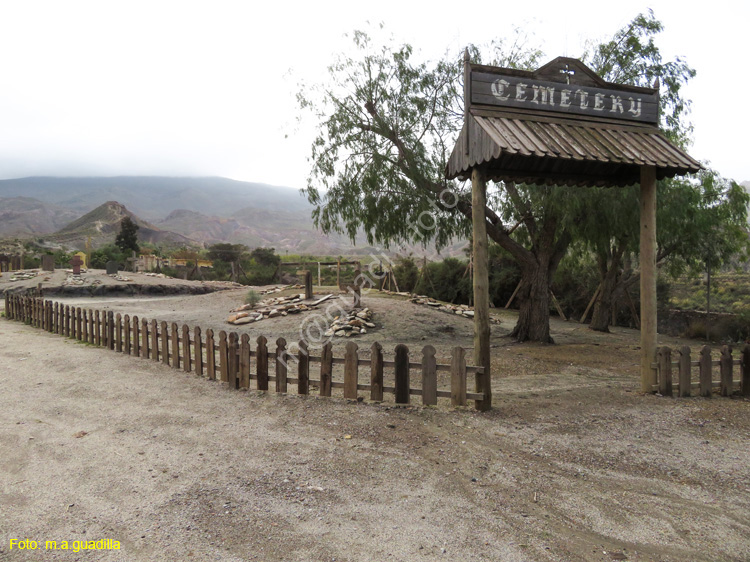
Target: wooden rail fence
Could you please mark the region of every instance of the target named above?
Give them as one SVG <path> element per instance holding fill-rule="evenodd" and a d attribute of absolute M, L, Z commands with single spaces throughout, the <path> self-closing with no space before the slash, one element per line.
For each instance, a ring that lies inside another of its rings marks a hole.
<path fill-rule="evenodd" d="M 738 359 L 733 358 L 733 348 L 727 345 L 721 346 L 719 360 L 712 359 L 712 350 L 710 346 L 702 346 L 697 360 L 693 361 L 691 357 L 691 350 L 687 345 L 674 352 L 670 347 L 660 347 L 657 354 L 657 363 L 651 366 L 657 369 L 657 384 L 651 388 L 666 396 L 673 396 L 674 392 L 680 397 L 690 397 L 696 389 L 701 397 L 711 397 L 715 388 L 723 396 L 730 396 L 737 390 L 741 396 L 750 396 L 750 344 L 744 344 Z M 739 380 L 734 380 L 735 366 L 739 366 Z M 718 379 L 714 380 L 714 367 L 718 367 Z M 697 381 L 693 377 L 693 367 L 697 367 Z M 678 380 L 674 380 L 673 372 Z"/>
<path fill-rule="evenodd" d="M 276 393 L 287 393 L 291 385 L 296 385 L 298 394 L 308 395 L 311 387 L 317 387 L 321 396 L 331 396 L 334 388 L 343 390 L 344 399 L 359 400 L 359 391 L 369 391 L 369 400 L 382 401 L 385 393 L 394 394 L 396 404 L 409 404 L 411 396 L 421 396 L 423 405 L 436 405 L 438 397 L 449 398 L 452 406 L 464 406 L 468 400 L 483 401 L 484 393 L 467 391 L 467 374 L 481 375 L 484 368 L 466 365 L 465 350 L 459 346 L 452 348 L 451 365 L 437 364 L 434 346 L 427 345 L 423 349 L 420 363 L 411 361 L 408 346 L 401 344 L 395 345 L 393 361 L 384 359 L 382 346 L 377 342 L 372 345 L 370 359 L 360 358 L 357 343 L 347 342 L 344 357 L 334 357 L 332 343 L 328 342 L 323 346 L 319 356 L 311 355 L 304 340 L 297 344 L 297 353 L 289 352 L 285 338 L 277 338 L 274 348 L 264 336 L 259 336 L 253 347 L 248 334 L 220 331 L 217 337 L 212 330 L 171 323 L 115 313 L 72 306 L 28 296 L 5 294 L 5 313 L 7 319 L 21 321 L 43 330 L 129 355 L 158 362 L 214 380 L 218 379 L 237 389 L 250 389 L 254 380 L 257 390 L 269 391 L 269 383 L 274 382 Z M 438 389 L 438 372 L 450 373 L 450 390 Z M 360 384 L 359 367 L 369 367 L 369 384 Z M 343 380 L 334 380 L 334 365 L 343 365 Z M 421 388 L 412 388 L 411 383 L 413 370 L 421 379 Z M 384 371 L 393 372 L 393 386 L 384 384 Z M 310 377 L 313 364 L 319 365 L 319 377 L 316 381 Z"/>

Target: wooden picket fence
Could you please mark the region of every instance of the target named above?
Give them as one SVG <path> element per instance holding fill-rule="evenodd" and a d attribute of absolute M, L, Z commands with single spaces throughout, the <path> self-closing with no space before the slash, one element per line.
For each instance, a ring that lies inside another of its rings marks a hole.
<path fill-rule="evenodd" d="M 287 393 L 290 385 L 297 385 L 297 394 L 308 395 L 311 387 L 317 387 L 321 396 L 332 396 L 332 389 L 341 387 L 345 399 L 360 400 L 359 391 L 369 391 L 370 400 L 383 401 L 384 392 L 394 394 L 396 404 L 410 404 L 410 396 L 421 396 L 423 405 L 436 405 L 438 397 L 449 398 L 452 406 L 464 406 L 468 400 L 483 401 L 484 392 L 467 392 L 467 374 L 482 374 L 483 367 L 466 366 L 465 350 L 461 347 L 452 348 L 451 365 L 437 364 L 434 346 L 423 347 L 421 362 L 411 362 L 409 348 L 403 344 L 395 345 L 394 360 L 384 360 L 382 345 L 376 342 L 371 346 L 371 359 L 359 358 L 357 343 L 347 342 L 344 358 L 334 357 L 332 342 L 327 342 L 322 348 L 320 356 L 311 355 L 304 340 L 299 342 L 296 353 L 289 352 L 284 338 L 277 338 L 275 350 L 269 349 L 268 340 L 263 336 L 258 337 L 254 349 L 247 334 L 219 332 L 218 341 L 212 330 L 158 321 L 72 306 L 28 296 L 5 294 L 5 311 L 7 319 L 22 321 L 40 329 L 129 355 L 162 363 L 213 380 L 220 380 L 237 389 L 251 389 L 251 380 L 256 381 L 257 390 L 269 391 L 269 382 L 274 382 L 276 393 Z M 438 390 L 438 372 L 450 372 L 450 390 Z M 359 366 L 370 366 L 369 384 L 359 384 Z M 421 370 L 421 388 L 411 388 L 411 369 Z M 343 365 L 343 380 L 334 380 L 334 365 Z M 319 364 L 319 380 L 309 379 L 312 364 Z M 384 385 L 384 371 L 393 372 L 393 386 Z"/>
<path fill-rule="evenodd" d="M 712 350 L 710 346 L 703 346 L 696 361 L 692 360 L 690 347 L 684 346 L 674 352 L 668 347 L 660 347 L 657 354 L 657 363 L 652 365 L 657 371 L 657 384 L 651 389 L 665 396 L 673 396 L 675 390 L 678 397 L 688 397 L 693 395 L 693 390 L 697 389 L 700 396 L 711 397 L 715 388 L 723 396 L 730 396 L 737 390 L 741 396 L 750 396 L 750 344 L 745 344 L 738 359 L 733 358 L 733 348 L 727 345 L 721 346 L 719 360 L 712 359 Z M 739 380 L 734 380 L 735 366 L 739 366 Z M 718 367 L 718 379 L 714 380 L 714 367 Z M 693 377 L 693 367 L 697 367 L 697 381 Z M 673 380 L 673 372 L 676 373 L 677 381 Z M 674 362 L 673 355 L 678 359 Z"/>

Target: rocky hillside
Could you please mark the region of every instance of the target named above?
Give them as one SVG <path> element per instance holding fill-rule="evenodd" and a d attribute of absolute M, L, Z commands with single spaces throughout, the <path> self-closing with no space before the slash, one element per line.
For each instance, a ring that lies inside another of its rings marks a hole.
<path fill-rule="evenodd" d="M 90 237 L 94 248 L 114 242 L 116 236 L 120 230 L 120 224 L 123 218 L 129 217 L 139 226 L 138 235 L 139 240 L 156 244 L 166 244 L 179 246 L 188 245 L 196 245 L 196 242 L 180 234 L 161 229 L 139 218 L 120 203 L 115 201 L 108 201 L 82 216 L 51 235 L 45 236 L 45 240 L 64 244 L 70 247 L 81 248 L 85 246 L 86 240 Z"/>
<path fill-rule="evenodd" d="M 77 217 L 78 213 L 71 210 L 52 204 L 45 203 L 36 199 L 27 197 L 0 197 L 0 237 L 6 238 L 35 236 L 55 232 Z"/>

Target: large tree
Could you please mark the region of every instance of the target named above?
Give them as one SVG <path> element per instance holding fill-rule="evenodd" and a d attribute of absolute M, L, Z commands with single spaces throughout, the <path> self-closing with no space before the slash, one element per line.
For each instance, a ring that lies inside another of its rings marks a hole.
<path fill-rule="evenodd" d="M 115 245 L 125 254 L 132 251 L 139 252 L 137 233 L 140 227 L 128 216 L 125 216 L 121 221 L 120 226 L 120 230 L 115 239 Z"/>
<path fill-rule="evenodd" d="M 463 111 L 458 78 L 461 74 L 461 57 L 449 57 L 436 63 L 415 62 L 411 46 L 375 48 L 368 34 L 357 32 L 353 36 L 355 55 L 343 55 L 330 67 L 329 82 L 307 89 L 300 96 L 301 107 L 314 111 L 319 120 L 319 133 L 312 146 L 312 169 L 305 192 L 315 206 L 314 221 L 325 231 L 346 232 L 353 238 L 360 229 L 366 233 L 370 245 L 433 240 L 439 247 L 455 236 L 467 235 L 471 217 L 470 186 L 445 180 L 444 169 L 462 123 Z M 558 265 L 591 209 L 581 188 L 546 187 L 500 183 L 490 190 L 487 207 L 483 209 L 489 238 L 508 251 L 519 264 L 522 275 L 519 318 L 512 335 L 519 340 L 549 341 L 549 288 Z M 625 61 L 628 67 L 618 78 L 632 84 L 635 71 L 659 64 L 655 72 L 670 74 L 662 79 L 666 85 L 683 79 L 671 76 L 684 70 L 681 66 L 664 65 L 651 38 L 662 28 L 651 14 L 640 15 L 601 47 L 590 48 L 595 60 L 616 70 Z M 501 66 L 532 69 L 538 66 L 541 54 L 517 41 L 510 46 L 502 42 L 494 43 L 487 62 Z M 679 97 L 670 110 L 678 122 L 683 106 Z M 607 56 L 607 52 L 629 51 L 628 57 Z M 478 48 L 471 49 L 474 62 L 481 62 Z"/>

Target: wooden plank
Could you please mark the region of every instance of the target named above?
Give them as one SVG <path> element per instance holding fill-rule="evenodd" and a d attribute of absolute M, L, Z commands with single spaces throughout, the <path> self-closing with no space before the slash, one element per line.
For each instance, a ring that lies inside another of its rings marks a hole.
<path fill-rule="evenodd" d="M 176 322 L 172 322 L 170 326 L 170 334 L 171 346 L 170 363 L 173 368 L 178 369 L 180 368 L 181 361 L 180 360 L 180 347 L 179 330 L 178 326 Z"/>
<path fill-rule="evenodd" d="M 95 327 L 94 310 L 89 309 L 89 329 L 88 331 L 89 343 L 93 345 L 95 344 Z"/>
<path fill-rule="evenodd" d="M 664 396 L 672 396 L 672 372 L 671 349 L 668 347 L 660 347 L 657 353 L 659 389 L 659 392 Z"/>
<path fill-rule="evenodd" d="M 203 349 L 201 333 L 201 328 L 198 326 L 194 326 L 194 357 L 195 371 L 196 375 L 200 376 L 204 376 Z"/>
<path fill-rule="evenodd" d="M 115 349 L 118 353 L 122 353 L 122 316 L 119 312 L 115 316 L 114 330 L 115 336 Z"/>
<path fill-rule="evenodd" d="M 297 374 L 298 394 L 303 395 L 309 395 L 309 353 L 307 344 L 303 339 L 298 344 L 298 363 Z"/>
<path fill-rule="evenodd" d="M 123 318 L 123 343 L 122 350 L 126 355 L 130 355 L 131 349 L 131 344 L 130 339 L 131 335 L 130 318 L 129 314 L 125 314 Z"/>
<path fill-rule="evenodd" d="M 249 336 L 247 333 L 243 333 L 240 339 L 239 354 L 239 387 L 242 389 L 249 390 L 250 386 L 250 349 Z"/>
<path fill-rule="evenodd" d="M 423 405 L 437 405 L 437 379 L 436 360 L 435 356 L 436 352 L 435 347 L 428 345 L 422 349 L 423 356 L 422 361 L 422 401 Z"/>
<path fill-rule="evenodd" d="M 395 348 L 395 402 L 398 404 L 406 404 L 410 403 L 410 394 L 409 392 L 410 386 L 409 349 L 405 344 L 398 344 Z"/>
<path fill-rule="evenodd" d="M 227 383 L 229 382 L 228 373 L 228 366 L 227 362 L 228 358 L 228 347 L 227 334 L 223 329 L 219 334 L 219 365 L 220 381 Z"/>
<path fill-rule="evenodd" d="M 81 307 L 76 307 L 76 332 L 75 336 L 78 341 L 82 341 L 82 321 L 83 313 Z"/>
<path fill-rule="evenodd" d="M 321 353 L 320 383 L 319 390 L 321 396 L 331 397 L 333 361 L 332 344 L 329 340 L 323 347 Z"/>
<path fill-rule="evenodd" d="M 746 344 L 743 348 L 741 362 L 741 372 L 740 387 L 741 395 L 746 397 L 750 395 L 750 344 Z"/>
<path fill-rule="evenodd" d="M 679 353 L 679 367 L 678 390 L 678 397 L 689 397 L 691 394 L 691 351 L 689 346 L 681 346 Z"/>
<path fill-rule="evenodd" d="M 357 388 L 358 376 L 358 345 L 354 342 L 351 341 L 346 344 L 344 372 L 344 398 L 349 399 L 356 400 L 358 396 Z"/>
<path fill-rule="evenodd" d="M 153 319 L 150 326 L 151 338 L 151 359 L 154 361 L 159 361 L 159 340 L 160 342 L 158 326 L 157 320 Z"/>
<path fill-rule="evenodd" d="M 97 309 L 95 312 L 95 345 L 98 347 L 102 345 L 102 323 L 100 315 L 100 311 Z"/>
<path fill-rule="evenodd" d="M 262 335 L 257 338 L 257 345 L 256 349 L 257 355 L 256 363 L 257 375 L 257 389 L 263 391 L 268 391 L 269 376 L 268 373 L 268 360 L 267 339 Z"/>
<path fill-rule="evenodd" d="M 161 337 L 161 341 L 162 363 L 166 365 L 170 365 L 169 331 L 168 326 L 166 321 L 161 321 L 160 324 Z"/>
<path fill-rule="evenodd" d="M 461 346 L 457 346 L 452 349 L 452 357 L 451 364 L 452 368 L 451 375 L 451 402 L 452 406 L 465 406 L 467 398 L 466 366 L 465 357 L 465 350 Z"/>
<path fill-rule="evenodd" d="M 275 364 L 276 384 L 276 393 L 287 393 L 287 361 L 288 361 L 286 349 L 287 342 L 283 337 L 279 337 L 276 342 Z"/>
<path fill-rule="evenodd" d="M 82 309 L 82 316 L 81 329 L 82 327 L 81 341 L 88 342 L 88 313 L 87 309 Z"/>
<path fill-rule="evenodd" d="M 149 344 L 150 340 L 149 335 L 149 324 L 147 319 L 143 318 L 141 322 L 141 358 L 148 359 L 150 355 Z"/>
<path fill-rule="evenodd" d="M 53 332 L 59 335 L 60 331 L 59 318 L 59 303 L 55 301 L 53 308 Z M 13 307 L 12 303 L 10 299 L 10 295 L 6 293 L 5 297 L 6 301 L 5 310 L 7 315 L 9 319 L 13 319 Z"/>
<path fill-rule="evenodd" d="M 115 316 L 113 311 L 107 311 L 107 345 L 110 350 L 115 350 Z"/>
<path fill-rule="evenodd" d="M 383 358 L 382 347 L 377 341 L 371 345 L 371 364 L 370 362 L 371 372 L 370 380 L 371 392 L 370 399 L 378 402 L 383 401 Z"/>
<path fill-rule="evenodd" d="M 732 350 L 731 346 L 725 345 L 721 348 L 720 367 L 720 392 L 721 396 L 731 396 L 733 392 L 733 365 Z"/>
<path fill-rule="evenodd" d="M 182 358 L 183 370 L 187 373 L 191 372 L 192 366 L 191 346 L 190 335 L 190 330 L 187 324 L 183 324 L 182 329 Z"/>
<path fill-rule="evenodd" d="M 206 329 L 206 367 L 208 380 L 216 380 L 215 344 L 214 339 L 214 334 L 212 329 Z"/>
<path fill-rule="evenodd" d="M 712 393 L 712 377 L 711 354 L 711 350 L 710 346 L 703 346 L 700 351 L 699 367 L 700 387 L 700 395 L 703 397 L 711 397 Z"/>
<path fill-rule="evenodd" d="M 132 355 L 136 357 L 140 357 L 140 321 L 138 316 L 134 315 L 132 319 Z"/>

